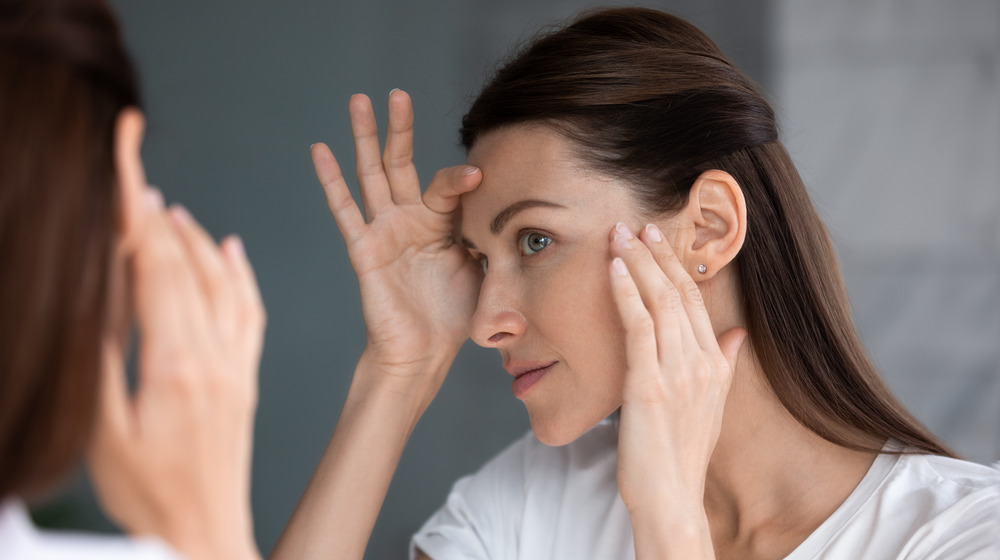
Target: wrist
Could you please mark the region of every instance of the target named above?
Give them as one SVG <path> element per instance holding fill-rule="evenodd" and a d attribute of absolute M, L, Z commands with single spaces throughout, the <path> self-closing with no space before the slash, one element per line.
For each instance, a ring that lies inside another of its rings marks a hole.
<path fill-rule="evenodd" d="M 193 524 L 187 529 L 176 530 L 165 539 L 187 560 L 213 560 L 218 558 L 256 560 L 261 558 L 251 531 L 247 530 L 235 530 L 224 528 L 214 530 L 208 528 L 208 524 L 201 525 Z"/>
<path fill-rule="evenodd" d="M 249 499 L 236 498 L 223 492 L 213 494 L 209 500 L 201 502 L 202 506 L 192 510 L 190 500 L 187 508 L 177 507 L 171 509 L 175 512 L 158 525 L 163 528 L 162 537 L 188 560 L 195 560 L 223 558 L 244 559 L 260 559 L 253 531 L 253 522 Z"/>
<path fill-rule="evenodd" d="M 397 400 L 399 405 L 412 409 L 419 415 L 427 408 L 439 390 L 458 352 L 445 352 L 404 363 L 387 363 L 379 359 L 372 349 L 366 348 L 357 365 L 348 398 L 354 397 L 367 399 L 379 395 Z"/>

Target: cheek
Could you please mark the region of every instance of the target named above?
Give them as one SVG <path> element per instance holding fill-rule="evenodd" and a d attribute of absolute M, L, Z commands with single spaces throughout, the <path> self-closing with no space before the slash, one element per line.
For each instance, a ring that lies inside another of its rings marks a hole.
<path fill-rule="evenodd" d="M 620 395 L 625 367 L 624 334 L 619 314 L 611 293 L 609 272 L 610 254 L 605 251 L 594 250 L 576 255 L 559 265 L 564 270 L 572 270 L 572 274 L 565 274 L 549 284 L 544 301 L 534 302 L 533 310 L 542 312 L 535 317 L 547 322 L 550 332 L 558 332 L 557 348 L 572 369 L 586 378 L 578 380 L 604 391 L 610 391 Z"/>

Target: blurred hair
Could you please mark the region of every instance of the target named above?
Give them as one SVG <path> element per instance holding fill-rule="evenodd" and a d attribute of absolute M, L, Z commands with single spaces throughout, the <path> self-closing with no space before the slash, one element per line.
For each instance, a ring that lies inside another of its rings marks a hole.
<path fill-rule="evenodd" d="M 0 497 L 14 494 L 30 498 L 48 489 L 78 463 L 93 430 L 99 384 L 101 336 L 105 326 L 118 205 L 113 152 L 115 119 L 124 107 L 139 105 L 138 86 L 113 13 L 102 0 L 0 0 L 0 310 Z"/>
<path fill-rule="evenodd" d="M 800 423 L 829 441 L 848 448 L 878 452 L 886 439 L 893 438 L 926 453 L 955 455 L 912 416 L 890 392 L 867 355 L 851 320 L 849 304 L 831 241 L 786 150 L 779 141 L 774 112 L 749 79 L 730 62 L 704 33 L 680 18 L 650 9 L 624 8 L 588 12 L 569 25 L 536 38 L 496 72 L 464 116 L 460 133 L 463 146 L 469 151 L 484 133 L 522 123 L 547 125 L 570 140 L 582 161 L 602 173 L 628 180 L 640 202 L 651 215 L 673 214 L 687 203 L 691 187 L 700 174 L 711 169 L 725 170 L 737 180 L 746 198 L 748 224 L 745 244 L 735 260 L 749 341 L 776 396 Z"/>

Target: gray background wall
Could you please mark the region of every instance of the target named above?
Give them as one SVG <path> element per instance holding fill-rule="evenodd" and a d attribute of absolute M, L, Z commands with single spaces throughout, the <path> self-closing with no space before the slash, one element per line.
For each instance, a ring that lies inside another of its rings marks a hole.
<path fill-rule="evenodd" d="M 862 3 L 783 0 L 774 3 L 773 83 L 784 121 L 784 139 L 837 243 L 858 326 L 874 358 L 899 395 L 924 422 L 969 458 L 984 461 L 1000 459 L 1000 3 L 996 0 L 870 0 Z"/>
<path fill-rule="evenodd" d="M 428 180 L 436 169 L 463 161 L 456 134 L 459 119 L 489 69 L 514 45 L 542 27 L 596 4 L 577 1 L 370 0 L 366 2 L 229 0 L 148 3 L 114 0 L 141 72 L 150 123 L 144 152 L 150 181 L 163 189 L 168 199 L 182 201 L 214 234 L 241 233 L 257 271 L 270 319 L 261 370 L 253 490 L 257 536 L 263 551 L 269 551 L 290 515 L 331 434 L 364 340 L 355 279 L 309 163 L 308 145 L 326 140 L 352 176 L 353 156 L 346 111 L 347 99 L 357 91 L 371 94 L 381 119 L 388 90 L 397 86 L 411 92 L 417 113 L 417 160 L 421 177 Z M 996 1 L 831 3 L 814 0 L 681 0 L 649 3 L 694 20 L 774 96 L 785 121 L 785 138 L 837 240 L 864 336 L 887 376 L 921 418 L 970 456 L 982 460 L 997 459 L 1000 391 L 1000 280 L 998 58 L 998 17 Z M 369 558 L 401 557 L 409 535 L 442 502 L 453 479 L 474 469 L 529 427 L 522 406 L 510 395 L 509 380 L 494 355 L 470 345 L 463 350 L 441 393 L 420 423 L 406 451 L 369 547 Z M 77 481 L 49 514 L 52 524 L 103 526 L 84 483 Z"/>

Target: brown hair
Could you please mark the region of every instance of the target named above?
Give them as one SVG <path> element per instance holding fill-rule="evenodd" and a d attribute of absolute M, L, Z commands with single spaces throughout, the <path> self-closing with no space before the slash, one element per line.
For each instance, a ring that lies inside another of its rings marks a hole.
<path fill-rule="evenodd" d="M 14 494 L 30 498 L 48 489 L 78 462 L 91 434 L 96 408 L 100 366 L 100 336 L 104 330 L 117 210 L 113 152 L 115 119 L 123 108 L 139 104 L 137 84 L 113 14 L 101 0 L 0 0 L 0 155 L 0 332 L 0 497 Z"/>
<path fill-rule="evenodd" d="M 790 158 L 779 141 L 774 112 L 752 84 L 700 30 L 680 18 L 649 9 L 623 8 L 589 12 L 568 26 L 538 37 L 497 71 L 462 119 L 461 142 L 468 151 L 485 132 L 517 124 L 536 123 L 548 125 L 572 141 L 582 160 L 599 171 L 628 180 L 649 213 L 671 213 L 682 207 L 697 176 L 709 169 L 725 170 L 737 180 L 746 197 L 748 226 L 745 244 L 735 260 L 749 339 L 773 392 L 799 422 L 828 441 L 853 449 L 876 451 L 890 437 L 923 452 L 955 456 L 896 401 L 868 357 L 851 321 L 847 296 L 829 237 Z"/>

